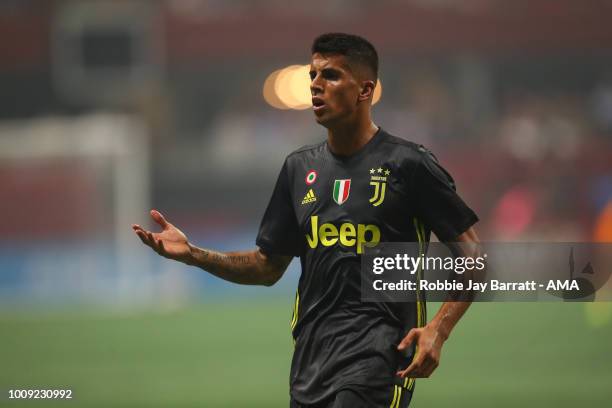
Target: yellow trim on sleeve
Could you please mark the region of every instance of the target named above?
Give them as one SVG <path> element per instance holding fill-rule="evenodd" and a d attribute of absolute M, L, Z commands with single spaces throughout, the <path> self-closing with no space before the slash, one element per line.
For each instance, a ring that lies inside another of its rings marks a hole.
<path fill-rule="evenodd" d="M 291 326 L 292 331 L 294 329 L 297 323 L 299 310 L 299 290 L 296 290 L 296 296 L 294 306 L 293 314 L 290 326 Z"/>

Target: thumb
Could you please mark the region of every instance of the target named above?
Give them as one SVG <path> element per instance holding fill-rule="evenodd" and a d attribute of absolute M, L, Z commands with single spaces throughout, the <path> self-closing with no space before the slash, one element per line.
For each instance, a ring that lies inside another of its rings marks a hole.
<path fill-rule="evenodd" d="M 164 230 L 168 227 L 168 223 L 165 219 L 161 213 L 156 210 L 151 210 L 150 213 L 155 222 L 159 224 Z"/>
<path fill-rule="evenodd" d="M 418 335 L 418 329 L 412 328 L 409 332 L 400 343 L 397 348 L 398 350 L 402 351 L 409 347 L 411 345 Z"/>

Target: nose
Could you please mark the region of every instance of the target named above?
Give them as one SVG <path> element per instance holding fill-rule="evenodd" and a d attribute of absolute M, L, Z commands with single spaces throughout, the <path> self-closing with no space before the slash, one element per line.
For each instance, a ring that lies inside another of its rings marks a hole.
<path fill-rule="evenodd" d="M 310 87 L 311 93 L 312 95 L 316 95 L 323 92 L 323 89 L 322 82 L 319 75 L 317 75 L 311 80 Z"/>

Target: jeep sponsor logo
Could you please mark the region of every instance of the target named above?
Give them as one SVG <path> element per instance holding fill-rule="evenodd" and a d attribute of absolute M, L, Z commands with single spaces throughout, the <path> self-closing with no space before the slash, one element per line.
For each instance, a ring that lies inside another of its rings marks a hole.
<path fill-rule="evenodd" d="M 346 247 L 351 247 L 356 246 L 356 252 L 360 255 L 363 251 L 364 246 L 373 247 L 377 245 L 380 241 L 380 229 L 375 225 L 344 223 L 338 227 L 330 223 L 326 223 L 319 225 L 319 216 L 311 216 L 311 224 L 312 234 L 305 235 L 310 248 L 314 249 L 320 244 L 327 247 L 339 243 Z"/>

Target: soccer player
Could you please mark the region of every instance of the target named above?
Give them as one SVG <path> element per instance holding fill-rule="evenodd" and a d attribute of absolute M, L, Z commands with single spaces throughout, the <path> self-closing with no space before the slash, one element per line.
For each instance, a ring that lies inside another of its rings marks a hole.
<path fill-rule="evenodd" d="M 430 322 L 426 322 L 425 307 L 423 300 L 414 303 L 360 302 L 360 257 L 366 247 L 382 242 L 419 242 L 426 246 L 432 230 L 442 242 L 478 243 L 478 239 L 472 225 L 479 219 L 456 193 L 453 180 L 426 148 L 388 134 L 372 122 L 371 103 L 377 79 L 378 59 L 376 50 L 367 40 L 354 35 L 332 33 L 319 36 L 313 43 L 310 70 L 312 101 L 316 121 L 327 129 L 327 141 L 295 150 L 286 158 L 261 224 L 254 250 L 222 253 L 193 246 L 183 233 L 153 209 L 151 216 L 163 229 L 155 234 L 133 224 L 133 229 L 143 242 L 162 256 L 199 267 L 223 279 L 240 284 L 272 285 L 280 279 L 293 257 L 299 257 L 302 267 L 291 324 L 295 347 L 290 376 L 290 407 L 407 407 L 410 401 L 416 378 L 430 376 L 438 365 L 442 346 L 452 329 L 468 307 L 470 302 L 445 302 Z"/>

